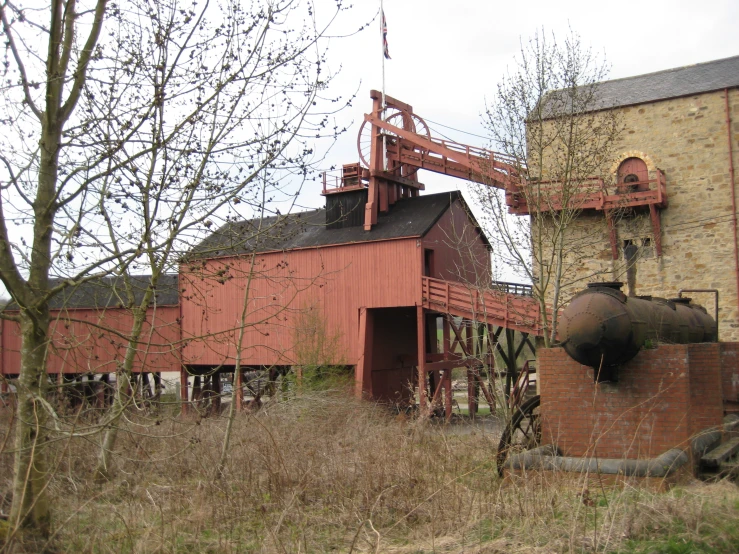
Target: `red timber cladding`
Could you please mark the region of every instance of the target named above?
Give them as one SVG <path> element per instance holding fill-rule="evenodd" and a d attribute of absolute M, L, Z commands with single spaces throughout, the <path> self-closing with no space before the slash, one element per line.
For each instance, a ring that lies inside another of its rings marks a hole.
<path fill-rule="evenodd" d="M 327 338 L 334 339 L 330 357 L 334 364 L 356 365 L 358 357 L 359 308 L 414 306 L 420 299 L 422 249 L 417 238 L 394 240 L 358 243 L 288 251 L 256 254 L 252 280 L 249 279 L 251 258 L 246 256 L 200 261 L 181 268 L 180 281 L 183 336 L 186 342 L 183 348 L 183 362 L 192 365 L 234 364 L 239 325 L 247 287 L 249 291 L 242 363 L 246 365 L 296 364 L 295 341 L 306 335 L 302 330 L 319 322 Z"/>
<path fill-rule="evenodd" d="M 423 238 L 423 249 L 433 251 L 433 260 L 430 277 L 453 281 L 459 281 L 480 286 L 489 286 L 491 276 L 490 253 L 477 230 L 460 202 L 456 201 L 452 205 L 451 209 L 446 211 L 436 224 Z"/>
<path fill-rule="evenodd" d="M 539 349 L 539 373 L 543 440 L 557 445 L 565 456 L 598 456 L 604 458 L 652 458 L 671 448 L 687 448 L 690 437 L 704 429 L 720 425 L 723 417 L 719 344 L 661 345 L 655 349 L 643 350 L 632 360 L 620 368 L 618 383 L 594 384 L 593 370 L 574 361 L 561 348 Z"/>
<path fill-rule="evenodd" d="M 53 311 L 50 332 L 52 339 L 48 356 L 47 373 L 114 373 L 124 357 L 127 344 L 126 336 L 130 334 L 133 319 L 130 311 L 120 308 L 109 308 L 104 310 L 84 309 L 69 309 L 62 311 Z M 149 372 L 178 371 L 181 367 L 179 354 L 180 336 L 178 306 L 161 306 L 149 309 L 133 371 L 138 372 L 144 371 Z M 21 340 L 18 323 L 7 320 L 2 320 L 2 372 L 6 374 L 17 374 L 19 370 Z"/>

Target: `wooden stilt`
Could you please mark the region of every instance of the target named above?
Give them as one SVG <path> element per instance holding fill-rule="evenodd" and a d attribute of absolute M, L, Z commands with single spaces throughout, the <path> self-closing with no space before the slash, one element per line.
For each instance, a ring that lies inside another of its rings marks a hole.
<path fill-rule="evenodd" d="M 445 418 L 448 423 L 451 420 L 453 408 L 453 401 L 452 378 L 452 369 L 444 370 L 445 401 Z"/>
<path fill-rule="evenodd" d="M 417 306 L 417 346 L 418 364 L 417 368 L 418 374 L 418 383 L 419 405 L 421 416 L 425 417 L 427 413 L 426 372 L 426 335 L 425 314 L 423 306 Z"/>
<path fill-rule="evenodd" d="M 470 417 L 474 419 L 476 417 L 478 410 L 478 406 L 479 388 L 472 368 L 467 368 L 467 374 L 468 412 Z"/>
<path fill-rule="evenodd" d="M 360 308 L 359 313 L 359 358 L 355 374 L 355 394 L 358 398 L 367 397 L 371 397 L 372 393 L 371 378 L 373 359 L 374 317 L 372 311 L 365 308 Z"/>
<path fill-rule="evenodd" d="M 243 386 L 244 380 L 243 373 L 243 369 L 239 368 L 237 372 L 235 369 L 234 375 L 234 379 L 232 393 L 232 402 L 236 402 L 236 410 L 240 412 L 243 408 L 243 403 L 244 395 Z"/>
<path fill-rule="evenodd" d="M 147 401 L 152 397 L 151 385 L 148 372 L 141 372 L 140 377 L 141 382 L 140 389 L 141 389 L 140 394 L 141 398 Z"/>
<path fill-rule="evenodd" d="M 221 375 L 220 370 L 215 372 L 211 376 L 211 410 L 210 408 L 211 415 L 219 415 L 221 407 Z"/>
<path fill-rule="evenodd" d="M 201 376 L 195 374 L 193 384 L 192 399 L 193 403 L 197 402 L 201 399 L 202 395 L 201 382 Z"/>
<path fill-rule="evenodd" d="M 186 369 L 183 366 L 180 371 L 180 400 L 182 407 L 182 413 L 184 414 L 188 413 L 189 409 L 189 398 L 188 383 L 189 375 Z"/>
<path fill-rule="evenodd" d="M 113 395 L 113 391 L 110 382 L 110 373 L 103 373 L 100 378 L 101 386 L 103 393 L 103 406 L 107 408 L 112 405 Z"/>
<path fill-rule="evenodd" d="M 157 403 L 161 401 L 162 387 L 161 372 L 153 372 L 154 388 L 154 399 Z"/>

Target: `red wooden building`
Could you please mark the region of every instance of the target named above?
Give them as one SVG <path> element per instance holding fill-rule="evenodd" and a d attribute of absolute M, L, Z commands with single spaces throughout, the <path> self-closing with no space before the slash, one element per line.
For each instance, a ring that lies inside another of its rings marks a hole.
<path fill-rule="evenodd" d="M 52 318 L 47 369 L 53 380 L 70 383 L 96 379 L 107 383 L 110 375 L 116 373 L 123 361 L 133 321 L 131 311 L 123 306 L 127 301 L 123 284 L 118 278 L 104 278 L 89 281 L 77 287 L 66 290 L 51 299 Z M 178 275 L 166 275 L 160 280 L 153 305 L 149 309 L 133 369 L 135 375 L 141 375 L 145 385 L 152 376 L 153 395 L 159 388 L 161 372 L 178 371 L 180 366 L 179 348 L 181 331 L 179 324 L 180 310 L 178 294 Z M 3 318 L 0 322 L 0 372 L 11 380 L 19 373 L 21 340 L 18 322 Z M 131 279 L 135 303 L 139 303 L 150 281 L 147 276 L 138 276 Z M 13 308 L 12 303 L 7 310 L 12 316 Z"/>
<path fill-rule="evenodd" d="M 325 209 L 263 219 L 228 223 L 195 247 L 180 267 L 179 276 L 168 276 L 160 287 L 156 308 L 150 310 L 145 342 L 133 371 L 144 374 L 181 370 L 181 397 L 199 400 L 203 386 L 218 393 L 221 372 L 233 372 L 238 360 L 241 368 L 280 371 L 318 356 L 320 362 L 354 367 L 358 394 L 401 404 L 413 402 L 419 388 L 422 407 L 429 394 L 436 403 L 444 390 L 447 416 L 451 414 L 451 369 L 467 366 L 472 410 L 480 390 L 491 403 L 493 398 L 479 372 L 492 364 L 492 346 L 504 328 L 528 333 L 537 331 L 538 310 L 532 300 L 490 282 L 490 246 L 459 192 L 421 196 L 417 172 L 424 169 L 505 188 L 513 202 L 520 177 L 511 163 L 495 153 L 434 138 L 410 106 L 389 97 L 373 92 L 373 108 L 360 131 L 360 157 L 366 164 L 347 164 L 334 187 L 324 179 Z M 90 282 L 55 299 L 48 373 L 67 376 L 115 373 L 122 360 L 131 319 L 114 279 Z M 20 345 L 15 322 L 5 321 L 2 327 L 2 373 L 17 375 Z M 507 351 L 509 367 L 519 353 Z M 140 277 L 140 286 L 146 288 L 149 279 Z"/>
<path fill-rule="evenodd" d="M 207 376 L 219 371 L 233 371 L 237 361 L 244 369 L 301 366 L 319 347 L 321 362 L 355 367 L 357 392 L 375 399 L 405 404 L 414 399 L 420 382 L 422 406 L 428 393 L 436 403 L 444 390 L 447 416 L 451 413 L 451 369 L 467 366 L 472 409 L 481 390 L 490 403 L 493 398 L 479 371 L 492 365 L 492 346 L 504 328 L 528 333 L 537 331 L 538 309 L 530 298 L 509 291 L 491 282 L 490 246 L 459 192 L 420 196 L 419 168 L 486 183 L 514 192 L 521 180 L 514 166 L 493 152 L 431 138 L 425 125 L 409 105 L 373 91 L 373 112 L 366 116 L 359 137 L 361 164 L 347 164 L 333 185 L 324 177 L 325 208 L 281 217 L 229 223 L 195 247 L 180 269 L 183 345 L 183 398 L 190 398 L 184 373 Z M 508 365 L 515 363 L 518 352 L 507 351 Z"/>
<path fill-rule="evenodd" d="M 254 222 L 228 224 L 194 249 L 190 260 L 181 266 L 183 362 L 191 373 L 207 373 L 215 367 L 233 370 L 244 302 L 248 290 L 246 325 L 242 349 L 244 366 L 287 366 L 301 364 L 310 345 L 300 344 L 301 338 L 315 341 L 317 332 L 333 339 L 326 363 L 357 366 L 357 378 L 366 394 L 383 399 L 398 400 L 408 392 L 403 385 L 413 380 L 412 367 L 416 365 L 416 309 L 422 302 L 422 276 L 477 284 L 490 281 L 489 244 L 467 209 L 460 193 L 455 192 L 401 199 L 380 218 L 370 233 L 352 222 L 352 216 L 331 222 L 332 207 L 338 195 L 327 195 L 328 208 L 263 221 L 267 234 L 255 244 Z M 361 201 L 354 207 L 363 216 L 364 206 Z"/>

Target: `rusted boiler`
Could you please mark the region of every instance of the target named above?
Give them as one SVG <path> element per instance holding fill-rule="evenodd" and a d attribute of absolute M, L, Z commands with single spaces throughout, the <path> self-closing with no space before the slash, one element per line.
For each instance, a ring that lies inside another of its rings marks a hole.
<path fill-rule="evenodd" d="M 686 343 L 717 342 L 717 324 L 702 306 L 692 303 L 689 298 L 667 299 L 647 296 L 630 297 L 621 292 L 622 282 L 590 283 L 587 288 L 576 295 L 561 315 L 560 336 L 561 344 L 569 355 L 580 363 L 594 368 L 597 381 L 616 380 L 615 367 L 634 358 L 643 346 L 660 342 L 686 344 Z"/>

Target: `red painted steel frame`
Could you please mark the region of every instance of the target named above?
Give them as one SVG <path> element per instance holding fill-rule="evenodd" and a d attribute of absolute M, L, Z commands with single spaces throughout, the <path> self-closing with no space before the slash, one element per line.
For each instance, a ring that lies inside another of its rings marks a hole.
<path fill-rule="evenodd" d="M 515 160 L 505 155 L 480 148 L 421 135 L 408 128 L 402 128 L 383 120 L 380 92 L 372 91 L 373 112 L 365 115 L 365 121 L 372 126 L 370 181 L 370 200 L 366 206 L 365 230 L 370 230 L 377 220 L 377 211 L 387 211 L 388 204 L 385 200 L 387 181 L 380 179 L 383 164 L 382 147 L 382 131 L 388 136 L 386 157 L 387 163 L 406 174 L 405 166 L 423 169 L 491 186 L 505 190 L 509 214 L 528 215 L 533 212 L 560 211 L 565 207 L 561 196 L 557 194 L 557 182 L 538 182 L 534 185 L 542 192 L 543 202 L 536 206 L 528 205 L 535 197 L 532 193 L 534 184 L 526 183 L 525 170 Z M 582 179 L 583 187 L 590 183 L 596 183 L 592 191 L 572 195 L 567 202 L 568 206 L 580 210 L 593 210 L 604 211 L 608 220 L 612 253 L 614 260 L 619 256 L 615 226 L 611 216 L 613 210 L 645 206 L 649 207 L 657 255 L 662 256 L 661 226 L 659 210 L 667 206 L 666 180 L 663 173 L 657 169 L 657 178 L 629 184 L 634 190 L 627 191 L 620 187 L 615 194 L 609 194 L 601 178 Z M 412 107 L 391 98 L 394 108 L 412 113 Z"/>

